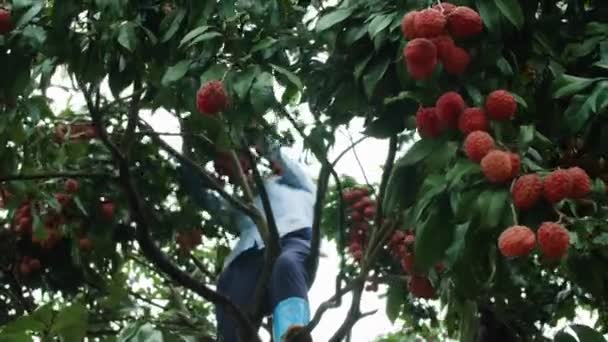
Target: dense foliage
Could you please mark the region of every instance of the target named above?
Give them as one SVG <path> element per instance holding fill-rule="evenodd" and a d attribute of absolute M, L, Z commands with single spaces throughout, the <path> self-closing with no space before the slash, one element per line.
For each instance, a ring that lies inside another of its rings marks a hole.
<path fill-rule="evenodd" d="M 608 330 L 608 275 L 602 270 L 608 259 L 608 202 L 605 183 L 608 179 L 608 3 L 601 0 L 459 0 L 452 3 L 478 11 L 483 27 L 472 34 L 447 26 L 456 43 L 449 52 L 432 62 L 415 58 L 417 44 L 401 26 L 405 14 L 434 7 L 446 18 L 446 2 L 365 0 L 336 1 L 258 0 L 219 1 L 157 0 L 16 0 L 0 4 L 0 192 L 1 206 L 0 341 L 30 341 L 34 335 L 46 340 L 81 341 L 85 336 L 106 341 L 156 340 L 179 341 L 212 340 L 214 333 L 213 304 L 231 305 L 212 290 L 235 233 L 229 215 L 222 211 L 204 210 L 196 189 L 209 188 L 255 218 L 267 242 L 272 242 L 274 226 L 249 205 L 252 191 L 246 180 L 260 181 L 260 173 L 280 172 L 251 149 L 262 138 L 288 145 L 299 138 L 321 165 L 314 230 L 337 243 L 341 257 L 337 294 L 351 291 L 354 301 L 331 341 L 341 341 L 363 315 L 358 307 L 362 291 L 375 291 L 379 283 L 388 284 L 386 315 L 404 330 L 385 341 L 458 338 L 462 341 L 545 341 L 544 330 L 575 318 L 579 307 L 599 315 L 595 328 L 577 325 L 556 335 L 554 341 L 602 341 Z M 517 111 L 473 129 L 487 131 L 495 147 L 518 155 L 521 166 L 500 176 L 502 156 L 483 162 L 489 150 L 473 151 L 462 146 L 470 131 L 455 123 L 449 128 L 437 124 L 434 108 L 440 95 L 456 91 L 468 107 L 490 109 L 489 94 L 501 88 L 511 95 Z M 365 119 L 365 135 L 386 140 L 389 152 L 381 184 L 362 184 L 336 174 L 329 156 L 338 128 L 347 126 L 356 117 Z M 578 197 L 571 191 L 554 201 L 540 200 L 523 210 L 511 193 L 519 176 L 537 173 L 550 193 L 563 183 L 548 180 L 555 170 L 579 167 L 591 178 L 591 189 Z M 506 256 L 498 237 L 512 225 L 527 225 L 538 238 L 520 257 Z M 558 222 L 567 229 L 567 256 L 551 259 L 537 232 L 543 222 Z M 181 150 L 161 139 L 167 132 L 156 131 L 142 119 L 160 111 L 178 120 Z M 240 308 L 243 332 L 257 317 L 256 309 Z M 287 132 L 277 129 L 285 121 L 294 127 Z M 327 306 L 341 305 L 339 294 Z"/>

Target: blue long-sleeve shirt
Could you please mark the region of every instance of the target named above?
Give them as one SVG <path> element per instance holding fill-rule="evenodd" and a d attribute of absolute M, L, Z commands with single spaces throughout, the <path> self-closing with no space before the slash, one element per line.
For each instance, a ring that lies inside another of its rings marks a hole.
<path fill-rule="evenodd" d="M 317 187 L 298 162 L 292 160 L 286 156 L 284 151 L 279 148 L 274 148 L 270 154 L 270 158 L 278 163 L 282 171 L 281 176 L 272 176 L 264 181 L 264 186 L 267 192 L 278 231 L 281 237 L 289 233 L 299 229 L 312 226 Z M 249 216 L 227 204 L 222 198 L 212 194 L 208 191 L 203 191 L 203 197 L 208 209 L 214 213 L 224 211 L 219 215 L 229 215 L 235 223 L 239 231 L 239 239 L 232 251 L 225 260 L 225 267 L 240 254 L 245 251 L 256 246 L 260 249 L 264 248 L 264 243 L 255 224 Z M 260 212 L 264 213 L 263 205 L 259 195 L 254 198 L 254 205 Z"/>

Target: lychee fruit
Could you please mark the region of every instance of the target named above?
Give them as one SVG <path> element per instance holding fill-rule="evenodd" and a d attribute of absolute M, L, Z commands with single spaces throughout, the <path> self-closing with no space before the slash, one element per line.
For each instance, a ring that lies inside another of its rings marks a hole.
<path fill-rule="evenodd" d="M 505 90 L 496 90 L 489 94 L 486 99 L 485 108 L 488 117 L 494 120 L 507 120 L 512 119 L 516 112 L 517 108 L 517 104 L 513 95 L 509 92 Z"/>
<path fill-rule="evenodd" d="M 570 195 L 572 187 L 572 181 L 571 176 L 569 172 L 563 169 L 558 169 L 549 174 L 544 180 L 544 195 L 545 199 L 551 203 L 556 203 L 566 198 Z"/>
<path fill-rule="evenodd" d="M 495 148 L 495 143 L 493 138 L 487 132 L 483 131 L 474 131 L 467 136 L 464 142 L 464 149 L 465 153 L 470 160 L 475 162 L 479 162 L 491 151 Z"/>
<path fill-rule="evenodd" d="M 537 232 L 537 237 L 540 250 L 545 257 L 550 260 L 558 260 L 565 256 L 568 250 L 569 244 L 569 233 L 561 224 L 553 222 L 543 222 Z"/>
<path fill-rule="evenodd" d="M 101 214 L 106 220 L 110 220 L 112 219 L 114 215 L 115 205 L 112 201 L 107 200 L 101 203 Z"/>
<path fill-rule="evenodd" d="M 76 193 L 79 189 L 79 182 L 75 179 L 67 179 L 64 186 L 65 191 L 69 193 Z"/>
<path fill-rule="evenodd" d="M 446 17 L 450 15 L 457 7 L 456 5 L 446 2 L 442 2 L 433 6 L 432 7 L 432 8 L 439 11 L 443 13 Z"/>
<path fill-rule="evenodd" d="M 209 82 L 199 89 L 197 93 L 197 107 L 198 111 L 204 114 L 209 114 L 213 115 L 226 110 L 229 104 L 228 95 L 224 87 L 223 82 L 216 80 Z"/>
<path fill-rule="evenodd" d="M 29 260 L 29 267 L 31 272 L 36 272 L 40 270 L 41 268 L 41 263 L 39 259 L 34 258 Z"/>
<path fill-rule="evenodd" d="M 93 245 L 91 240 L 90 239 L 85 237 L 78 240 L 79 245 L 78 245 L 80 250 L 85 253 L 89 252 L 92 248 Z"/>
<path fill-rule="evenodd" d="M 431 40 L 435 45 L 437 49 L 437 55 L 439 59 L 443 62 L 445 59 L 450 57 L 451 49 L 455 47 L 455 44 L 452 38 L 449 35 L 443 34 L 438 36 L 431 38 Z"/>
<path fill-rule="evenodd" d="M 488 153 L 481 161 L 481 168 L 487 180 L 493 183 L 501 183 L 511 179 L 512 171 L 512 167 L 510 157 L 508 153 L 503 151 L 495 150 Z"/>
<path fill-rule="evenodd" d="M 457 38 L 465 38 L 475 36 L 482 32 L 483 28 L 483 22 L 478 12 L 466 6 L 459 6 L 452 10 L 447 19 L 447 25 L 448 29 L 453 36 Z"/>
<path fill-rule="evenodd" d="M 71 201 L 71 196 L 67 194 L 63 193 L 56 193 L 55 192 L 54 197 L 57 201 L 63 207 L 67 206 Z"/>
<path fill-rule="evenodd" d="M 445 93 L 437 99 L 436 104 L 436 109 L 437 115 L 439 119 L 443 126 L 451 128 L 457 127 L 458 123 L 458 119 L 460 115 L 465 109 L 465 103 L 462 97 L 457 92 L 451 91 Z"/>
<path fill-rule="evenodd" d="M 538 203 L 542 197 L 543 193 L 543 182 L 539 175 L 535 174 L 529 174 L 519 177 L 515 182 L 511 191 L 513 204 L 517 209 L 524 210 L 530 209 Z"/>
<path fill-rule="evenodd" d="M 414 270 L 415 258 L 413 253 L 407 252 L 403 257 L 401 261 L 401 266 L 403 270 L 409 274 L 413 274 Z"/>
<path fill-rule="evenodd" d="M 432 299 L 436 297 L 436 291 L 429 279 L 425 276 L 419 275 L 412 275 L 408 283 L 408 287 L 409 291 L 414 297 L 428 299 Z"/>
<path fill-rule="evenodd" d="M 521 160 L 519 155 L 515 153 L 509 152 L 510 160 L 511 160 L 512 170 L 511 178 L 515 178 L 519 174 L 521 165 Z"/>
<path fill-rule="evenodd" d="M 0 35 L 3 35 L 8 33 L 13 29 L 13 25 L 10 11 L 4 9 L 0 9 Z"/>
<path fill-rule="evenodd" d="M 504 257 L 519 257 L 528 255 L 534 248 L 536 240 L 534 232 L 529 227 L 516 225 L 517 226 L 511 226 L 501 233 L 498 239 L 498 246 L 501 253 Z"/>
<path fill-rule="evenodd" d="M 442 133 L 444 129 L 439 119 L 435 107 L 421 107 L 418 111 L 416 115 L 416 123 L 419 134 L 423 137 L 434 138 L 438 137 Z"/>
<path fill-rule="evenodd" d="M 411 11 L 406 13 L 403 18 L 401 22 L 401 31 L 403 35 L 406 39 L 411 40 L 419 37 L 416 31 L 415 22 L 416 17 L 419 12 L 417 11 Z"/>
<path fill-rule="evenodd" d="M 437 49 L 435 45 L 431 40 L 424 38 L 417 38 L 408 42 L 404 50 L 404 56 L 408 64 L 419 65 L 424 65 L 429 64 L 430 61 L 437 59 Z"/>
<path fill-rule="evenodd" d="M 372 219 L 375 216 L 376 210 L 374 206 L 369 206 L 365 208 L 363 213 L 364 217 L 368 219 Z"/>
<path fill-rule="evenodd" d="M 424 64 L 419 64 L 407 63 L 406 66 L 409 74 L 414 80 L 419 81 L 426 79 L 431 76 L 434 72 L 437 65 L 437 58 Z"/>
<path fill-rule="evenodd" d="M 469 134 L 474 131 L 488 131 L 489 127 L 488 121 L 486 117 L 485 112 L 480 108 L 474 107 L 472 108 L 466 108 L 463 112 L 459 118 L 458 126 L 461 132 L 465 134 Z"/>
<path fill-rule="evenodd" d="M 465 72 L 467 68 L 470 63 L 471 58 L 468 52 L 464 49 L 454 45 L 451 47 L 446 49 L 445 55 L 442 59 L 442 61 L 444 68 L 448 74 L 457 76 L 461 75 Z"/>
<path fill-rule="evenodd" d="M 585 198 L 591 191 L 591 180 L 589 176 L 586 171 L 579 167 L 572 167 L 567 170 L 570 175 L 572 186 L 571 191 L 568 197 L 575 199 Z"/>
<path fill-rule="evenodd" d="M 432 9 L 424 9 L 416 14 L 414 24 L 415 22 L 415 32 L 419 37 L 430 38 L 437 36 L 443 33 L 447 22 L 446 17 L 439 11 Z"/>

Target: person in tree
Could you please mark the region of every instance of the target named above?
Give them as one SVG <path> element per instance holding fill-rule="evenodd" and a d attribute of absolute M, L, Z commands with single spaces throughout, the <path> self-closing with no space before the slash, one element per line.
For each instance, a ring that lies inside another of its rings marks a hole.
<path fill-rule="evenodd" d="M 310 319 L 310 310 L 307 296 L 310 280 L 306 265 L 306 261 L 310 253 L 310 244 L 312 233 L 313 214 L 316 196 L 317 187 L 299 163 L 287 157 L 282 147 L 265 142 L 261 148 L 261 153 L 282 171 L 264 180 L 264 186 L 268 196 L 280 238 L 281 252 L 274 264 L 271 276 L 263 300 L 263 312 L 266 316 L 271 314 L 273 319 L 273 341 L 283 341 L 289 331 L 290 336 L 300 327 L 306 325 Z M 239 229 L 239 240 L 225 260 L 224 269 L 219 278 L 217 290 L 245 310 L 251 307 L 256 286 L 264 265 L 264 243 L 254 222 L 242 212 L 230 206 L 218 196 L 208 191 L 199 191 L 196 196 L 200 205 L 212 213 L 228 219 Z M 236 321 L 218 305 L 216 312 L 218 327 L 218 342 L 238 342 Z M 265 213 L 259 193 L 255 198 L 254 205 L 260 212 Z"/>

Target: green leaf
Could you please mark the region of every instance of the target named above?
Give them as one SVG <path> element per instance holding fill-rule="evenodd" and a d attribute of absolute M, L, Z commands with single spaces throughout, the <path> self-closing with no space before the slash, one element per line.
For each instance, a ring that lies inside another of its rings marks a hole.
<path fill-rule="evenodd" d="M 127 22 L 120 26 L 119 34 L 117 40 L 119 44 L 132 53 L 134 51 L 137 43 L 136 30 L 135 32 L 136 25 L 131 22 Z"/>
<path fill-rule="evenodd" d="M 446 179 L 450 184 L 450 186 L 459 186 L 462 179 L 464 177 L 471 174 L 478 173 L 481 171 L 479 164 L 474 163 L 467 159 L 459 159 L 454 165 L 446 174 Z"/>
<path fill-rule="evenodd" d="M 215 64 L 206 70 L 201 76 L 200 81 L 202 85 L 214 80 L 219 80 L 223 79 L 228 69 L 226 65 L 220 64 Z"/>
<path fill-rule="evenodd" d="M 427 157 L 437 149 L 443 147 L 443 142 L 438 140 L 422 139 L 417 141 L 414 145 L 412 145 L 404 156 L 397 161 L 397 164 L 402 165 L 412 165 L 417 163 L 421 161 Z"/>
<path fill-rule="evenodd" d="M 519 151 L 523 151 L 522 152 L 527 150 L 530 144 L 534 139 L 535 135 L 535 130 L 536 132 L 534 125 L 523 125 L 519 127 L 518 143 L 518 147 Z"/>
<path fill-rule="evenodd" d="M 577 342 L 576 338 L 575 338 L 571 335 L 563 331 L 559 331 L 555 336 L 553 341 L 556 342 Z"/>
<path fill-rule="evenodd" d="M 559 98 L 573 95 L 579 93 L 587 88 L 597 81 L 602 78 L 592 78 L 594 79 L 573 76 L 569 75 L 564 75 L 562 80 L 565 84 L 561 87 L 557 89 L 553 95 L 553 98 Z"/>
<path fill-rule="evenodd" d="M 355 66 L 354 71 L 353 73 L 356 81 L 360 79 L 362 74 L 369 62 L 372 58 L 374 54 L 369 54 L 362 60 L 358 62 Z"/>
<path fill-rule="evenodd" d="M 72 305 L 61 310 L 55 317 L 51 331 L 63 338 L 64 341 L 82 341 L 86 335 L 88 326 L 88 313 L 86 308 L 83 304 L 77 303 L 72 304 Z"/>
<path fill-rule="evenodd" d="M 259 114 L 263 114 L 270 107 L 274 104 L 276 100 L 274 96 L 273 87 L 273 78 L 271 74 L 267 72 L 261 72 L 256 78 L 251 88 L 250 93 L 250 99 L 254 110 Z"/>
<path fill-rule="evenodd" d="M 207 32 L 202 34 L 196 38 L 191 41 L 188 45 L 188 47 L 192 47 L 198 43 L 205 41 L 210 40 L 214 38 L 221 37 L 222 35 L 221 33 L 213 31 L 209 32 Z"/>
<path fill-rule="evenodd" d="M 401 208 L 407 208 L 413 204 L 418 190 L 419 184 L 415 181 L 417 177 L 417 172 L 416 167 L 411 165 L 397 164 L 395 166 L 387 184 L 385 195 L 382 208 L 387 215 Z"/>
<path fill-rule="evenodd" d="M 524 24 L 524 17 L 523 12 L 518 0 L 495 0 L 496 5 L 500 11 L 517 29 L 521 30 Z"/>
<path fill-rule="evenodd" d="M 488 31 L 496 35 L 500 33 L 500 24 L 501 20 L 500 13 L 494 2 L 486 0 L 476 0 L 476 6 L 482 19 L 483 23 L 488 29 Z"/>
<path fill-rule="evenodd" d="M 302 90 L 303 86 L 302 82 L 299 77 L 290 71 L 284 68 L 277 65 L 271 64 L 270 65 L 274 70 L 283 75 L 293 84 L 300 90 Z"/>
<path fill-rule="evenodd" d="M 245 99 L 251 87 L 252 83 L 256 77 L 260 72 L 260 68 L 256 65 L 249 65 L 246 70 L 242 71 L 236 76 L 235 80 L 232 85 L 232 87 L 236 93 L 239 98 Z"/>
<path fill-rule="evenodd" d="M 168 68 L 163 77 L 161 82 L 164 87 L 183 78 L 187 73 L 189 69 L 191 62 L 188 60 L 183 60 Z"/>
<path fill-rule="evenodd" d="M 386 72 L 390 63 L 390 59 L 386 58 L 378 63 L 373 65 L 370 70 L 367 74 L 363 76 L 363 84 L 366 94 L 368 98 L 372 98 L 375 89 L 378 83 L 382 78 Z"/>
<path fill-rule="evenodd" d="M 376 35 L 389 26 L 392 21 L 393 17 L 392 15 L 376 15 L 371 21 L 368 26 L 368 32 L 371 38 L 373 39 Z"/>
<path fill-rule="evenodd" d="M 404 303 L 407 297 L 407 294 L 405 290 L 405 284 L 400 282 L 395 282 L 389 286 L 387 293 L 386 306 L 386 314 L 389 320 L 393 323 L 399 317 Z"/>
<path fill-rule="evenodd" d="M 465 223 L 457 225 L 456 226 L 453 240 L 450 246 L 447 248 L 445 262 L 446 260 L 446 265 L 449 269 L 453 265 L 460 259 L 463 254 L 465 250 L 466 244 L 466 236 L 470 226 L 470 222 L 465 222 Z"/>
<path fill-rule="evenodd" d="M 161 41 L 163 43 L 169 41 L 176 33 L 179 29 L 181 24 L 185 18 L 186 12 L 184 9 L 180 8 L 180 9 L 174 11 L 169 15 L 173 17 L 171 22 L 162 36 Z"/>
<path fill-rule="evenodd" d="M 499 190 L 493 192 L 491 196 L 488 204 L 488 208 L 486 216 L 482 220 L 486 222 L 489 227 L 496 227 L 500 223 L 504 213 L 510 203 L 508 200 L 510 193 L 506 190 Z"/>
<path fill-rule="evenodd" d="M 17 29 L 21 29 L 22 28 L 31 21 L 34 17 L 40 13 L 44 5 L 44 2 L 39 2 L 26 11 L 19 19 L 15 25 L 16 30 Z"/>
<path fill-rule="evenodd" d="M 184 44 L 185 44 L 189 42 L 202 34 L 210 28 L 210 26 L 204 25 L 203 25 L 192 30 L 183 37 L 179 44 L 180 49 Z"/>
<path fill-rule="evenodd" d="M 343 21 L 349 17 L 352 13 L 352 8 L 340 8 L 342 9 L 337 9 L 322 16 L 319 20 L 316 25 L 316 32 L 320 32 L 329 28 Z"/>
<path fill-rule="evenodd" d="M 575 331 L 577 335 L 580 342 L 606 342 L 606 340 L 600 333 L 593 329 L 587 326 L 578 324 L 574 324 L 569 327 Z"/>
<path fill-rule="evenodd" d="M 450 210 L 448 203 L 444 198 L 440 198 L 433 202 L 428 212 L 426 219 L 420 223 L 416 230 L 416 243 L 414 244 L 415 262 L 417 268 L 421 271 L 426 271 L 432 267 L 443 258 L 448 247 L 452 244 L 454 231 L 453 226 L 451 223 Z"/>

